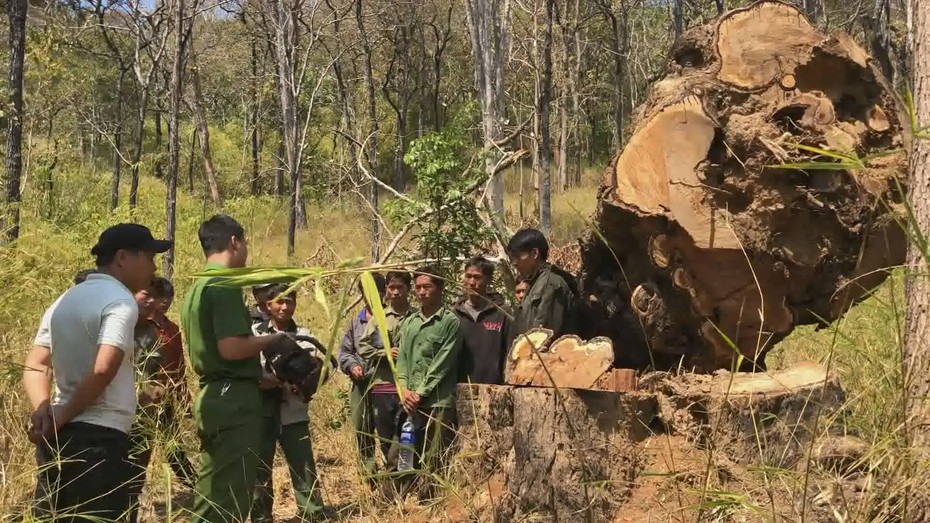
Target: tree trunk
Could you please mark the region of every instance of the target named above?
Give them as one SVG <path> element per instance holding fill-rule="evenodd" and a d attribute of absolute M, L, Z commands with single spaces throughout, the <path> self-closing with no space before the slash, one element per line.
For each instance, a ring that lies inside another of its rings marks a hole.
<path fill-rule="evenodd" d="M 23 84 L 24 60 L 26 48 L 26 21 L 28 6 L 28 0 L 8 0 L 7 5 L 9 24 L 10 59 L 9 82 L 11 102 L 10 107 L 11 113 L 7 115 L 8 123 L 6 177 L 6 219 L 4 235 L 7 241 L 12 242 L 18 239 L 20 232 L 20 218 L 22 159 L 22 143 L 24 111 L 23 102 Z"/>
<path fill-rule="evenodd" d="M 841 413 L 845 397 L 838 380 L 816 364 L 802 364 L 781 372 L 708 376 L 653 373 L 640 377 L 636 393 L 549 387 L 459 384 L 455 395 L 458 424 L 457 472 L 468 487 L 461 497 L 468 500 L 476 521 L 566 521 L 587 523 L 613 521 L 705 521 L 695 508 L 705 504 L 700 487 L 709 465 L 721 470 L 720 487 L 733 491 L 748 488 L 740 479 L 751 476 L 747 470 L 762 465 L 789 470 L 804 460 L 822 431 L 840 432 L 826 421 Z M 795 521 L 829 521 L 797 515 L 790 507 L 780 519 Z M 753 512 L 728 514 L 734 520 L 759 520 L 760 512 Z M 771 419 L 778 423 L 759 423 Z"/>
<path fill-rule="evenodd" d="M 913 221 L 907 225 L 912 229 L 911 237 L 919 240 L 911 242 L 907 258 L 909 270 L 905 288 L 906 300 L 905 334 L 904 338 L 905 380 L 907 386 L 908 434 L 913 451 L 912 478 L 916 478 L 930 461 L 930 282 L 926 279 L 930 268 L 930 249 L 925 242 L 930 235 L 930 141 L 925 138 L 914 139 L 908 184 L 908 195 L 913 212 Z M 930 3 L 913 0 L 912 56 L 913 60 L 912 77 L 916 116 L 919 125 L 926 125 L 930 120 Z M 926 481 L 914 481 L 907 521 L 918 522 L 930 520 L 930 492 Z"/>
<path fill-rule="evenodd" d="M 717 11 L 717 14 L 720 15 L 724 13 L 726 9 L 725 2 L 725 0 L 715 0 L 716 7 Z"/>
<path fill-rule="evenodd" d="M 257 44 L 253 37 L 250 47 L 250 57 L 251 71 L 252 75 L 250 81 L 251 109 L 251 164 L 252 172 L 250 190 L 251 195 L 256 196 L 260 193 L 260 181 L 261 155 L 259 143 L 260 116 L 259 97 L 258 58 Z"/>
<path fill-rule="evenodd" d="M 162 114 L 164 107 L 161 101 L 161 95 L 156 92 L 157 102 L 154 121 L 155 127 L 155 144 L 156 158 L 154 168 L 155 176 L 159 179 L 163 179 L 164 175 L 162 158 L 161 154 L 162 150 L 163 137 L 162 124 Z"/>
<path fill-rule="evenodd" d="M 134 209 L 137 203 L 139 180 L 139 166 L 141 159 L 143 147 L 145 121 L 149 96 L 148 85 L 140 85 L 140 97 L 136 130 L 135 142 L 132 155 L 131 182 L 129 205 L 130 209 Z"/>
<path fill-rule="evenodd" d="M 179 117 L 183 85 L 183 64 L 186 39 L 184 38 L 185 18 L 185 0 L 176 0 L 174 17 L 176 35 L 169 98 L 168 130 L 169 136 L 168 183 L 166 198 L 166 238 L 174 243 L 176 232 L 176 211 L 180 153 Z M 175 249 L 173 244 L 163 257 L 163 263 L 162 276 L 170 280 L 173 274 Z"/>
<path fill-rule="evenodd" d="M 194 176 L 195 159 L 197 139 L 197 132 L 194 130 L 191 134 L 191 141 L 187 174 L 188 182 L 188 191 L 191 196 L 193 196 L 195 191 Z"/>
<path fill-rule="evenodd" d="M 195 65 L 192 70 L 192 83 L 194 99 L 194 107 L 196 118 L 197 131 L 199 135 L 199 140 L 204 163 L 205 176 L 207 180 L 211 198 L 215 208 L 220 209 L 222 206 L 222 198 L 218 187 L 217 174 L 214 167 L 210 146 L 208 122 L 202 96 L 199 67 Z"/>
<path fill-rule="evenodd" d="M 499 217 L 503 215 L 504 201 L 504 186 L 503 173 L 493 174 L 497 159 L 495 141 L 501 138 L 503 123 L 506 119 L 504 64 L 508 47 L 510 0 L 466 0 L 466 13 L 471 42 L 476 84 L 480 101 L 482 117 L 482 136 L 487 155 L 485 163 L 486 172 L 491 179 L 488 190 L 487 198 L 491 211 Z"/>
<path fill-rule="evenodd" d="M 810 25 L 796 8 L 779 2 L 765 2 L 733 11 L 701 29 L 692 30 L 672 49 L 666 80 L 660 80 L 644 102 L 628 144 L 610 166 L 609 182 L 602 189 L 597 221 L 620 264 L 595 236 L 589 236 L 583 251 L 583 287 L 590 292 L 599 334 L 610 334 L 626 366 L 677 365 L 707 369 L 732 367 L 737 347 L 748 365 L 764 363 L 764 354 L 799 325 L 834 321 L 886 278 L 886 268 L 904 262 L 906 241 L 898 224 L 900 207 L 881 203 L 898 201 L 895 179 L 905 174 L 907 120 L 897 104 L 893 89 L 849 35 L 826 36 Z M 795 145 L 857 151 L 862 159 L 880 152 L 881 160 L 842 170 L 787 165 L 830 160 Z"/>
<path fill-rule="evenodd" d="M 541 172 L 539 201 L 540 223 L 541 229 L 544 234 L 548 235 L 551 228 L 551 151 L 550 113 L 552 88 L 552 37 L 554 0 L 545 0 L 546 15 L 543 48 L 543 72 L 539 97 L 537 104 L 537 112 L 540 116 L 540 168 Z"/>
<path fill-rule="evenodd" d="M 294 256 L 298 215 L 299 163 L 298 123 L 294 60 L 296 31 L 295 8 L 285 0 L 276 0 L 275 5 L 276 10 L 275 37 L 275 48 L 278 73 L 282 116 L 282 133 L 286 166 L 289 182 L 289 201 L 287 253 L 289 259 Z"/>
<path fill-rule="evenodd" d="M 672 0 L 673 31 L 673 35 L 676 40 L 683 34 L 685 26 L 684 22 L 683 5 L 683 0 Z"/>
<path fill-rule="evenodd" d="M 110 208 L 111 211 L 115 210 L 119 203 L 119 188 L 121 175 L 122 159 L 120 151 L 122 142 L 122 133 L 123 119 L 122 115 L 123 99 L 123 88 L 125 76 L 128 71 L 121 63 L 116 88 L 116 114 L 115 129 L 113 139 L 113 154 L 112 158 L 113 166 L 113 172 Z"/>
<path fill-rule="evenodd" d="M 368 34 L 365 29 L 363 15 L 363 0 L 356 0 L 355 7 L 356 20 L 363 46 L 364 69 L 368 116 L 371 129 L 368 140 L 368 164 L 372 176 L 378 177 L 377 147 L 378 125 L 372 63 L 372 51 Z M 380 222 L 377 215 L 379 204 L 378 185 L 372 181 L 369 185 L 370 189 L 369 196 L 372 209 L 371 224 L 372 233 L 371 258 L 373 262 L 380 259 Z"/>

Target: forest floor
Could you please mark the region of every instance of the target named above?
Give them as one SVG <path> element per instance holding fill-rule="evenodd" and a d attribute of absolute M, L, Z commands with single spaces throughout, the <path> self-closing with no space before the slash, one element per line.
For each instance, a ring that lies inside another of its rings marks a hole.
<path fill-rule="evenodd" d="M 51 206 L 43 206 L 38 198 L 26 200 L 22 238 L 16 248 L 0 247 L 0 369 L 0 513 L 3 520 L 12 519 L 28 501 L 35 475 L 32 448 L 22 431 L 29 411 L 20 384 L 23 360 L 43 309 L 68 286 L 74 273 L 90 264 L 88 251 L 102 228 L 117 221 L 137 220 L 161 232 L 164 219 L 163 185 L 154 179 L 143 179 L 139 207 L 133 213 L 121 206 L 114 216 L 101 211 L 109 188 L 106 179 L 96 184 L 73 178 Z M 768 361 L 773 369 L 808 360 L 821 362 L 837 374 L 848 395 L 846 426 L 869 446 L 870 461 L 878 473 L 890 472 L 897 465 L 903 438 L 901 427 L 903 404 L 900 345 L 902 293 L 900 277 L 895 274 L 874 296 L 852 310 L 846 317 L 827 329 L 801 328 L 773 351 Z M 353 436 L 348 419 L 348 382 L 339 375 L 318 392 L 311 406 L 312 439 L 326 504 L 335 520 L 366 522 L 387 521 L 469 521 L 471 500 L 461 498 L 458 486 L 450 484 L 442 501 L 428 507 L 414 502 L 384 503 L 365 488 L 356 468 Z M 366 221 L 359 206 L 348 200 L 325 206 L 309 205 L 310 228 L 297 236 L 297 258 L 302 265 L 330 265 L 347 258 L 367 255 L 369 248 Z M 230 199 L 225 210 L 244 223 L 251 241 L 252 265 L 284 264 L 286 212 L 279 202 L 266 198 Z M 695 507 L 680 506 L 669 513 L 677 517 L 639 519 L 653 507 L 659 479 L 671 474 L 667 462 L 700 464 L 701 455 L 692 453 L 692 446 L 664 441 L 646 465 L 640 490 L 632 494 L 638 511 L 625 514 L 617 521 L 694 520 Z M 561 246 L 581 237 L 595 205 L 597 170 L 586 175 L 586 185 L 553 196 L 553 243 Z M 182 193 L 179 204 L 176 280 L 179 295 L 184 295 L 192 274 L 203 264 L 195 232 L 200 221 L 214 211 L 204 201 Z M 145 501 L 148 521 L 186 521 L 183 512 L 192 495 L 177 488 L 160 452 L 156 452 L 149 474 Z M 327 338 L 341 338 L 345 318 L 334 316 L 335 307 L 323 306 L 307 291 L 300 293 L 297 320 Z M 758 491 L 734 497 L 721 495 L 707 520 L 765 520 L 769 518 L 749 516 L 731 519 L 734 514 L 752 513 L 766 492 L 763 484 Z M 279 458 L 275 473 L 277 521 L 291 521 L 296 511 L 285 466 Z M 882 499 L 866 501 L 847 521 L 877 521 L 865 514 L 882 514 Z M 336 278 L 325 289 L 331 305 L 353 291 L 348 280 Z M 185 419 L 184 447 L 196 449 L 191 419 Z M 510 201 L 506 220 L 513 228 L 519 225 L 519 206 Z"/>

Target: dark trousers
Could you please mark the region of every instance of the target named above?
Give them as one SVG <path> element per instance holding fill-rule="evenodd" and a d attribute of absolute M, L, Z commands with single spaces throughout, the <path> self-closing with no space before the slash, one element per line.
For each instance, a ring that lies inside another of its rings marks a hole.
<path fill-rule="evenodd" d="M 310 437 L 309 422 L 300 422 L 281 426 L 278 415 L 265 416 L 262 429 L 261 444 L 258 450 L 260 462 L 251 512 L 251 523 L 269 523 L 273 521 L 272 512 L 274 499 L 273 474 L 273 464 L 277 445 L 280 445 L 287 463 L 295 496 L 300 521 L 310 521 L 315 517 L 321 516 L 323 509 L 323 502 Z"/>
<path fill-rule="evenodd" d="M 399 472 L 393 476 L 397 479 L 395 486 L 402 493 L 408 492 L 411 488 L 416 489 L 421 497 L 432 497 L 435 483 L 433 476 L 442 474 L 448 461 L 447 453 L 454 438 L 454 409 L 437 407 L 420 409 L 414 413 L 415 457 L 413 469 L 409 471 Z M 396 428 L 398 435 L 409 414 L 403 413 L 398 417 Z"/>
<path fill-rule="evenodd" d="M 403 410 L 398 395 L 394 393 L 369 393 L 368 397 L 372 420 L 380 446 L 385 465 L 385 470 L 389 472 L 394 471 L 396 466 L 398 453 L 397 442 L 398 427 L 397 423 L 398 417 Z"/>
<path fill-rule="evenodd" d="M 359 464 L 363 473 L 367 478 L 374 473 L 376 468 L 375 457 L 375 443 L 373 435 L 373 423 L 368 399 L 370 395 L 367 382 L 365 383 L 353 383 L 350 393 L 350 407 L 352 424 L 355 432 L 357 447 L 359 454 Z"/>
<path fill-rule="evenodd" d="M 130 433 L 130 453 L 129 460 L 132 466 L 132 479 L 129 485 L 131 508 L 129 522 L 135 523 L 138 517 L 139 499 L 145 484 L 147 470 L 155 442 L 160 441 L 166 445 L 165 451 L 167 460 L 172 470 L 182 484 L 189 489 L 193 489 L 193 482 L 196 478 L 195 470 L 178 440 L 180 436 L 174 406 L 168 403 L 159 407 L 156 414 L 141 412 Z"/>
<path fill-rule="evenodd" d="M 130 501 L 129 481 L 131 474 L 131 466 L 128 461 L 130 444 L 128 435 L 118 430 L 86 423 L 76 422 L 61 426 L 55 440 L 38 446 L 36 454 L 39 469 L 33 513 L 40 521 L 77 522 L 125 521 L 128 516 Z"/>

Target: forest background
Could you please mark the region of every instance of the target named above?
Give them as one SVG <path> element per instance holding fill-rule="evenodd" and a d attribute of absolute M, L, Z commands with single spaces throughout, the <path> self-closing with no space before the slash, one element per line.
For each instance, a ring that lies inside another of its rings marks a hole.
<path fill-rule="evenodd" d="M 203 261 L 195 235 L 200 221 L 218 211 L 233 215 L 247 227 L 254 265 L 334 266 L 355 259 L 394 263 L 440 257 L 455 259 L 478 251 L 499 257 L 499 238 L 524 225 L 541 226 L 558 246 L 568 244 L 587 231 L 603 169 L 629 136 L 628 124 L 678 34 L 746 2 L 730 0 L 267 0 L 76 0 L 53 2 L 6 0 L 0 64 L 5 72 L 23 63 L 22 90 L 14 79 L 0 88 L 0 127 L 11 129 L 1 153 L 5 166 L 0 255 L 0 514 L 13 515 L 27 499 L 34 482 L 33 454 L 23 431 L 29 410 L 19 384 L 24 359 L 43 309 L 70 284 L 73 273 L 93 263 L 88 251 L 102 228 L 121 221 L 137 221 L 175 240 L 175 250 L 163 259 L 162 274 L 174 277 L 181 296 Z M 904 443 L 901 338 L 903 298 L 900 277 L 895 273 L 876 295 L 834 326 L 818 333 L 802 328 L 774 352 L 776 364 L 812 358 L 832 362 L 850 394 L 851 421 L 875 454 L 875 467 L 894 467 L 894 451 Z M 381 507 L 362 497 L 346 417 L 346 382 L 338 379 L 326 386 L 312 406 L 314 438 L 328 503 L 350 519 L 378 521 L 405 507 Z M 848 31 L 875 57 L 897 87 L 908 77 L 908 9 L 901 0 L 800 0 L 799 5 L 821 29 Z M 342 274 L 302 291 L 298 319 L 332 340 L 346 325 L 340 306 L 353 291 L 352 276 Z M 159 457 L 154 465 L 147 498 L 161 521 L 172 512 L 172 485 Z M 284 497 L 278 509 L 285 518 L 293 508 Z M 278 470 L 278 485 L 286 485 L 286 471 Z M 196 448 L 190 432 L 182 444 Z"/>

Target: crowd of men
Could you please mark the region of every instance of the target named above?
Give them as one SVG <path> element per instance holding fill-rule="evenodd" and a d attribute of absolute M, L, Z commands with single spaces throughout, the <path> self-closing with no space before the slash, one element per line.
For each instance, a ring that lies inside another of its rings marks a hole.
<path fill-rule="evenodd" d="M 105 230 L 91 251 L 97 268 L 78 273 L 74 284 L 46 310 L 26 362 L 23 383 L 33 409 L 28 437 L 36 444 L 39 468 L 33 510 L 35 515 L 60 521 L 135 521 L 153 445 L 160 443 L 177 481 L 193 490 L 192 522 L 272 521 L 272 464 L 279 445 L 287 463 L 301 521 L 318 521 L 326 516 L 312 449 L 307 395 L 269 371 L 266 361 L 296 351 L 308 351 L 322 368 L 330 357 L 322 344 L 294 320 L 298 296 L 283 283 L 253 286 L 254 308 L 249 312 L 240 289 L 223 285 L 220 276 L 196 279 L 180 307 L 181 329 L 167 317 L 175 292 L 170 281 L 155 276 L 154 255 L 168 251 L 170 242 L 155 239 L 144 225 L 121 224 Z M 368 303 L 350 320 L 334 361 L 351 382 L 350 407 L 362 475 L 371 486 L 409 487 L 441 469 L 454 428 L 454 397 L 457 383 L 503 384 L 507 349 L 515 337 L 535 327 L 549 328 L 557 335 L 573 332 L 573 304 L 577 293 L 572 277 L 547 263 L 549 244 L 540 231 L 524 228 L 508 242 L 508 256 L 519 277 L 513 302 L 493 290 L 495 264 L 479 256 L 466 262 L 459 297 L 446 299 L 448 282 L 433 265 L 373 275 L 381 304 Z M 230 216 L 216 215 L 200 225 L 199 238 L 206 260 L 205 271 L 245 267 L 249 252 L 243 227 Z M 178 417 L 192 410 L 200 446 L 200 466 L 196 471 L 178 443 Z M 401 427 L 414 426 L 414 466 L 399 471 Z M 191 408 L 185 377 L 182 332 L 191 368 L 200 386 Z M 388 339 L 383 339 L 374 310 L 384 310 Z"/>

